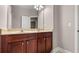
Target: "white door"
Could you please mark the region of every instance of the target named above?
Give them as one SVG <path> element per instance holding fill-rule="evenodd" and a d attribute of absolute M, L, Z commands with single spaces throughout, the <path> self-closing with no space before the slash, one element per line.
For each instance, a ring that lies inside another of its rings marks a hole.
<path fill-rule="evenodd" d="M 22 28 L 25 29 L 30 29 L 30 20 L 28 16 L 22 16 Z"/>

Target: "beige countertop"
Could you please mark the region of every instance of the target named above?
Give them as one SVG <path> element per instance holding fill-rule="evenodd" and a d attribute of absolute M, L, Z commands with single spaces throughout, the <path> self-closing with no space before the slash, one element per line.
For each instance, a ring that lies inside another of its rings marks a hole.
<path fill-rule="evenodd" d="M 5 35 L 16 34 L 21 34 L 30 33 L 34 33 L 47 32 L 52 32 L 53 30 L 46 29 L 44 30 L 40 29 L 40 30 L 35 29 L 33 30 L 22 30 L 24 31 L 20 30 L 1 30 L 0 36 L 1 35 Z"/>

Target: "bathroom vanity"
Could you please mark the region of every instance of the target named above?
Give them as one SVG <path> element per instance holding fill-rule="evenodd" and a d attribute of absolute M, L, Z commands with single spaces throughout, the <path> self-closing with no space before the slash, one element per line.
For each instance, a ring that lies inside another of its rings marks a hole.
<path fill-rule="evenodd" d="M 22 33 L 18 34 L 6 34 L 0 35 L 1 45 L 0 47 L 1 51 L 0 52 L 3 53 L 47 53 L 51 51 L 52 49 L 52 32 L 37 32 L 33 33 L 24 33 L 20 34 Z"/>
<path fill-rule="evenodd" d="M 43 9 L 39 10 L 34 9 L 34 6 L 36 5 L 22 5 L 24 6 L 18 5 L 9 5 L 4 7 L 6 7 L 6 9 L 5 10 L 1 9 L 1 10 L 6 13 L 2 14 L 2 15 L 3 17 L 2 19 L 4 21 L 0 24 L 2 25 L 0 28 L 1 29 L 0 32 L 0 52 L 3 53 L 46 53 L 51 51 L 53 47 L 52 48 L 53 44 L 53 36 L 52 38 L 53 34 L 52 36 L 53 32 L 52 34 L 54 28 L 52 27 L 54 26 L 53 21 L 53 6 L 43 6 Z M 3 16 L 5 14 L 7 15 L 7 17 L 5 16 Z M 7 18 L 6 19 L 4 18 L 6 17 Z M 6 11 L 8 12 L 5 12 L 5 11 Z M 5 21 L 5 24 L 4 22 Z"/>

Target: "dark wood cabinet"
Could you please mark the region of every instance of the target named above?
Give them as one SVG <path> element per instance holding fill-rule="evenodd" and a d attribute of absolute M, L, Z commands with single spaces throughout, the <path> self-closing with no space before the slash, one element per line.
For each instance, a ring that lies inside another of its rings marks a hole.
<path fill-rule="evenodd" d="M 14 53 L 20 53 L 25 51 L 23 51 L 24 45 L 23 47 L 24 43 L 22 41 L 20 42 L 12 42 L 8 43 L 7 48 L 7 52 Z"/>
<path fill-rule="evenodd" d="M 37 52 L 37 42 L 36 35 L 34 34 L 20 34 L 22 35 L 16 34 L 18 35 L 5 35 L 1 36 L 2 42 L 2 52 L 15 53 L 24 53 L 24 52 L 28 53 Z"/>
<path fill-rule="evenodd" d="M 37 40 L 29 40 L 25 42 L 25 52 L 30 53 L 36 53 L 37 51 Z"/>
<path fill-rule="evenodd" d="M 45 51 L 45 44 L 44 33 L 39 33 L 37 34 L 38 44 L 38 53 L 44 53 Z"/>
<path fill-rule="evenodd" d="M 5 53 L 43 53 L 50 52 L 52 49 L 52 32 L 43 32 L 41 33 L 34 33 L 24 34 L 20 34 L 6 35 L 1 35 L 0 38 L 1 43 L 0 44 L 0 49 L 1 47 L 0 52 Z"/>
<path fill-rule="evenodd" d="M 50 52 L 52 49 L 52 33 L 50 32 L 44 32 L 42 33 L 38 33 L 37 37 L 38 39 L 38 53 L 39 53 L 42 52 L 40 53 Z"/>
<path fill-rule="evenodd" d="M 8 47 L 7 45 L 8 49 L 8 52 L 13 53 L 33 53 L 37 52 L 37 40 L 28 40 L 24 41 L 16 42 L 8 43 Z"/>
<path fill-rule="evenodd" d="M 0 37 L 0 54 L 1 52 L 1 35 Z"/>
<path fill-rule="evenodd" d="M 49 34 L 48 37 L 46 32 L 45 36 L 46 34 L 45 38 L 45 42 L 46 48 L 46 52 L 50 52 L 52 49 L 52 44 L 53 46 L 52 39 L 52 33 L 47 33 Z"/>
<path fill-rule="evenodd" d="M 42 37 L 42 39 L 38 39 L 38 53 L 44 53 L 45 51 L 45 41 Z"/>

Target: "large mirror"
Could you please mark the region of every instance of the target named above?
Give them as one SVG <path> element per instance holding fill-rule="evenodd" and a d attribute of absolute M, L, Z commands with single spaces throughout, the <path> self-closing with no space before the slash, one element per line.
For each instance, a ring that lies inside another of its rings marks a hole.
<path fill-rule="evenodd" d="M 38 6 L 30 5 L 11 5 L 9 9 L 11 9 L 11 27 L 9 28 L 13 29 L 17 28 L 26 29 L 39 29 L 40 25 L 39 27 L 39 23 L 40 21 L 38 20 L 39 16 L 38 18 L 39 13 L 38 15 L 39 11 L 40 10 L 34 9 Z M 41 26 L 43 27 L 43 19 L 41 22 Z M 42 16 L 42 15 L 41 14 L 41 16 Z M 9 19 L 8 18 L 8 20 L 9 20 Z M 8 22 L 9 24 L 9 21 Z M 39 21 L 39 22 L 38 22 L 38 21 Z"/>
<path fill-rule="evenodd" d="M 40 12 L 43 7 L 38 5 L 11 5 L 10 7 L 9 5 L 8 12 L 8 17 L 7 21 L 8 19 L 7 25 L 8 29 L 18 29 L 16 28 L 21 29 L 28 29 L 26 30 L 31 29 L 43 29 L 43 20 L 42 16 L 43 18 L 43 13 L 40 14 Z M 40 15 L 40 16 L 39 17 L 39 15 Z"/>
<path fill-rule="evenodd" d="M 45 30 L 43 29 L 48 30 L 53 30 L 53 6 L 51 5 L 9 5 L 8 12 L 7 11 L 8 15 L 7 21 L 8 19 L 7 24 L 7 28 L 10 29 L 16 29 L 17 28 L 30 30 L 28 29 L 38 29 Z"/>

